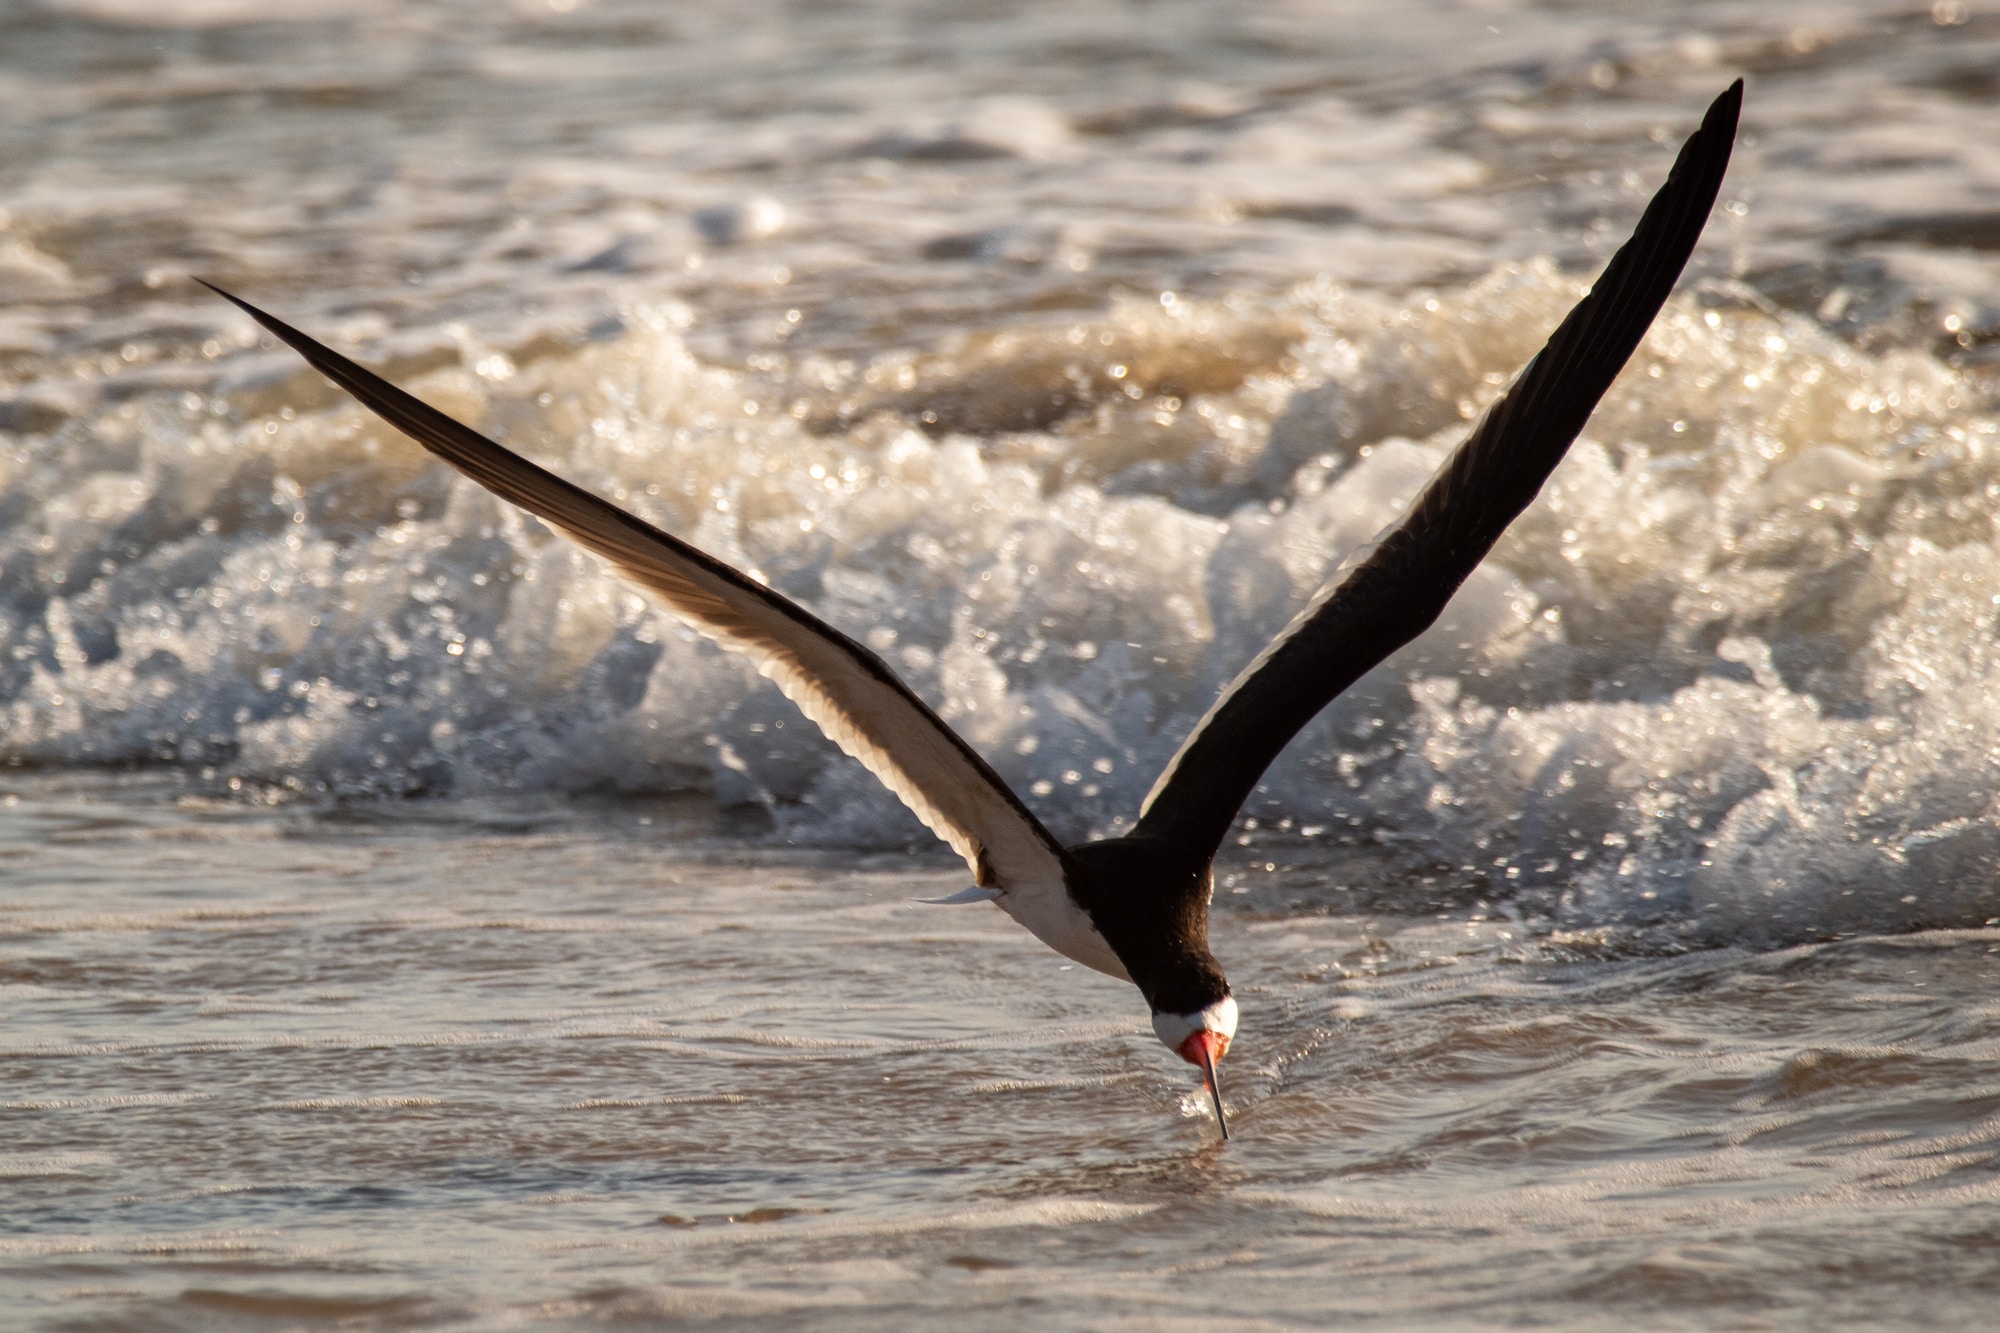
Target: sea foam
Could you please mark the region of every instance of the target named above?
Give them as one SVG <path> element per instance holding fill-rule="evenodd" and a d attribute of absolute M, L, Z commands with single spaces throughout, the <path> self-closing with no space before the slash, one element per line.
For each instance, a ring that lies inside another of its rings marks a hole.
<path fill-rule="evenodd" d="M 1979 923 L 2000 912 L 1993 871 L 2000 854 L 2000 712 L 1987 691 L 2000 596 L 1995 428 L 1959 375 L 1921 352 L 1867 353 L 1736 285 L 1710 281 L 1673 298 L 1560 470 L 1435 627 L 1303 731 L 1247 807 L 1259 836 L 1290 846 L 1380 845 L 1400 872 L 1442 875 L 1471 896 L 1523 898 L 1569 922 L 1677 921 L 1735 939 L 1890 925 Z M 866 365 L 807 357 L 725 369 L 692 353 L 680 309 L 634 309 L 614 335 L 571 348 L 476 346 L 409 381 L 426 398 L 795 598 L 883 655 L 1067 838 L 1126 828 L 1155 773 L 1219 690 L 1352 551 L 1393 520 L 1583 287 L 1544 261 L 1397 301 L 1314 281 L 1272 300 L 1125 299 L 1097 316 L 1006 329 Z M 304 373 L 263 361 L 222 395 L 140 396 L 48 434 L 21 436 L 3 462 L 13 518 L 1 532 L 4 757 L 31 766 L 178 764 L 200 784 L 270 796 L 697 790 L 763 809 L 789 840 L 869 847 L 923 842 L 921 827 L 739 660 L 706 644 L 586 555 L 452 473 Z"/>

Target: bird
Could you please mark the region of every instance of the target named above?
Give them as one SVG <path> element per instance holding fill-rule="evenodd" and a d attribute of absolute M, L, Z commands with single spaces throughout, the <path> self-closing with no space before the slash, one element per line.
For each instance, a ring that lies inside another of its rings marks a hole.
<path fill-rule="evenodd" d="M 937 902 L 992 902 L 1062 956 L 1137 986 L 1161 1044 L 1200 1070 L 1224 1142 L 1230 1137 L 1217 1070 L 1238 1030 L 1239 1006 L 1207 939 L 1215 857 L 1240 810 L 1270 764 L 1306 724 L 1365 673 L 1426 630 L 1554 470 L 1670 295 L 1708 220 L 1729 162 L 1744 90 L 1740 78 L 1714 100 L 1629 237 L 1585 295 L 1442 464 L 1402 517 L 1344 562 L 1289 623 L 1223 690 L 1157 777 L 1128 832 L 1073 845 L 1060 843 L 994 769 L 869 648 L 759 581 L 494 442 L 241 298 L 201 280 L 376 414 L 481 486 L 528 511 L 599 557 L 703 635 L 744 656 L 839 747 L 860 762 L 968 864 L 975 885 Z"/>

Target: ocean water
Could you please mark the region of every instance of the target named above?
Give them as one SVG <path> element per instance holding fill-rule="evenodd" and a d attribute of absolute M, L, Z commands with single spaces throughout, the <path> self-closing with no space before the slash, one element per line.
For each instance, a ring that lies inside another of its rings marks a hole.
<path fill-rule="evenodd" d="M 1968 1326 L 1996 1297 L 2000 944 L 2000 393 L 2000 21 L 1976 4 L 1150 3 L 264 3 L 242 0 L 11 0 L 0 8 L 0 1317 L 39 1328 L 1051 1325 Z M 1747 77 L 1745 125 L 1720 207 L 1680 289 L 1550 485 L 1436 626 L 1306 729 L 1250 803 L 1219 873 L 1215 942 L 1246 1011 L 1224 1078 L 1239 1136 L 1228 1147 L 1130 989 L 1071 967 L 989 909 L 919 906 L 965 877 L 915 821 L 762 682 L 537 525 L 426 460 L 188 279 L 209 277 L 378 366 L 433 401 L 787 592 L 882 652 L 1065 837 L 1119 831 L 1190 724 L 1345 553 L 1392 519 L 1619 244 L 1712 95 Z"/>

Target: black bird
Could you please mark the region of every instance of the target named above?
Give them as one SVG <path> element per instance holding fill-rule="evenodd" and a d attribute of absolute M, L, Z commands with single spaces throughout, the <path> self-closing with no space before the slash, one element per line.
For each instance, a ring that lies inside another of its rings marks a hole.
<path fill-rule="evenodd" d="M 1730 157 L 1743 92 L 1740 79 L 1714 101 L 1629 238 L 1596 283 L 1432 479 L 1405 516 L 1324 588 L 1224 691 L 1154 783 L 1129 834 L 1065 848 L 994 771 L 868 648 L 746 575 L 503 448 L 247 302 L 213 287 L 381 417 L 490 491 L 524 508 L 600 556 L 708 637 L 744 655 L 844 751 L 860 761 L 969 864 L 977 886 L 941 902 L 990 900 L 1062 955 L 1139 987 L 1162 1043 L 1203 1072 L 1225 1138 L 1229 1135 L 1215 1072 L 1237 1029 L 1237 1004 L 1206 939 L 1213 859 L 1241 806 L 1269 765 L 1303 726 L 1362 675 L 1425 630 L 1551 474 L 1669 295 L 1707 220 Z"/>

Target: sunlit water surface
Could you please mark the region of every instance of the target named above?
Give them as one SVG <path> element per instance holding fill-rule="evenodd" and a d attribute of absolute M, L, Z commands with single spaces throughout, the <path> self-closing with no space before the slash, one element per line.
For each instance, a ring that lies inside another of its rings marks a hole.
<path fill-rule="evenodd" d="M 1967 1325 L 1988 1317 L 2000 1278 L 1992 951 L 2000 944 L 2000 397 L 2000 22 L 1974 4 L 1014 4 L 22 0 L 0 4 L 0 806 L 0 1320 L 50 1328 L 929 1324 L 1151 1327 L 1164 1324 Z M 965 881 L 910 817 L 758 680 L 577 554 L 366 419 L 187 276 L 227 283 L 811 606 L 890 659 L 1064 837 L 1118 831 L 1187 727 L 1344 554 L 1392 518 L 1616 246 L 1710 97 L 1747 74 L 1746 127 L 1721 206 L 1685 283 L 1563 467 L 1440 624 L 1310 726 L 1253 798 L 1221 869 L 1216 938 L 1246 1011 L 1225 1075 L 1240 1134 L 1227 1148 L 1129 989 L 1067 966 L 990 909 L 919 906 Z"/>
<path fill-rule="evenodd" d="M 687 1319 L 746 1327 L 911 1324 L 1256 1327 L 1343 1321 L 1715 1328 L 1839 1322 L 1975 1327 L 2000 1297 L 2000 931 L 1964 931 L 1626 959 L 1523 934 L 1505 919 L 1312 911 L 1319 875 L 1278 873 L 1224 899 L 1215 932 L 1245 1010 L 1245 1031 L 1225 1066 L 1236 1137 L 1223 1148 L 1188 1072 L 1158 1047 L 1129 988 L 1066 965 L 992 910 L 913 904 L 955 877 L 946 865 L 745 851 L 696 803 L 572 807 L 543 801 L 306 815 L 158 802 L 156 791 L 100 787 L 88 793 L 23 792 L 0 807 L 4 1150 L 0 1283 L 7 1320 L 58 1328 L 294 1327 L 351 1318 L 364 1326 L 579 1327 Z"/>

